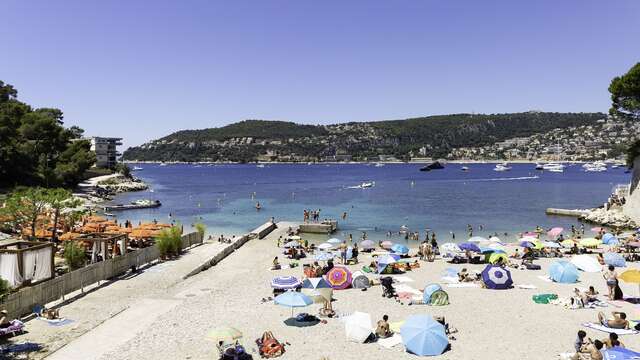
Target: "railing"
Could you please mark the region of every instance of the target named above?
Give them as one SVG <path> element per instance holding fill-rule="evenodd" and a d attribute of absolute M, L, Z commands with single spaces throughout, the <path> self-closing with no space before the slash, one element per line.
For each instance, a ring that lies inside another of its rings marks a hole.
<path fill-rule="evenodd" d="M 0 301 L 0 308 L 8 310 L 9 314 L 16 317 L 30 313 L 35 305 L 42 305 L 62 298 L 66 295 L 78 290 L 84 291 L 84 288 L 100 281 L 107 280 L 123 274 L 134 266 L 138 268 L 159 258 L 160 254 L 156 246 L 152 246 L 129 252 L 124 255 L 92 264 L 30 287 L 26 287 L 8 295 Z M 203 242 L 203 238 L 198 232 L 182 235 L 182 248 L 184 249 Z"/>

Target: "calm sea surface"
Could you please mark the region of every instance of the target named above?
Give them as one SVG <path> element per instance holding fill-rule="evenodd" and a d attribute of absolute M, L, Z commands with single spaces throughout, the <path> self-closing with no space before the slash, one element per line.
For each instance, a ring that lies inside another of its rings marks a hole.
<path fill-rule="evenodd" d="M 574 218 L 545 216 L 545 209 L 549 207 L 574 208 L 595 207 L 604 203 L 615 185 L 629 182 L 630 176 L 620 168 L 601 173 L 585 173 L 579 165 L 570 166 L 562 173 L 535 171 L 533 164 L 514 164 L 510 172 L 494 172 L 492 164 L 468 164 L 469 172 L 462 172 L 460 164 L 449 164 L 446 169 L 419 173 L 420 164 L 391 164 L 381 167 L 360 164 L 338 165 L 266 165 L 263 169 L 252 165 L 167 165 L 143 164 L 135 174 L 151 185 L 151 191 L 120 194 L 113 203 L 123 203 L 142 198 L 159 199 L 163 204 L 160 208 L 119 212 L 115 214 L 119 220 L 145 221 L 156 219 L 161 222 L 178 221 L 187 226 L 199 220 L 206 224 L 210 233 L 227 235 L 244 233 L 265 222 L 272 216 L 279 220 L 301 221 L 303 209 L 321 209 L 321 218 L 339 218 L 345 210 L 348 215 L 346 221 L 339 220 L 339 237 L 352 233 L 358 239 L 363 230 L 374 240 L 386 238 L 387 230 L 397 233 L 404 224 L 412 231 L 434 230 L 441 242 L 451 240 L 453 232 L 457 241 L 467 240 L 467 223 L 473 226 L 475 235 L 488 235 L 497 232 L 503 238 L 514 240 L 518 232 L 532 230 L 537 225 L 544 227 L 578 225 Z M 349 188 L 366 181 L 375 181 L 375 187 L 364 189 Z M 255 203 L 259 201 L 263 209 L 256 212 Z"/>

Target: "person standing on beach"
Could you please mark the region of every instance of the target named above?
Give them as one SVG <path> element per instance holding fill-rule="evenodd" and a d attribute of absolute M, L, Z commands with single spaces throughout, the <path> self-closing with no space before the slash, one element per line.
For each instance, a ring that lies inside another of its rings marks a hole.
<path fill-rule="evenodd" d="M 345 242 L 342 242 L 340 245 L 340 254 L 342 262 L 343 265 L 347 263 L 347 247 Z"/>
<path fill-rule="evenodd" d="M 609 300 L 614 300 L 614 295 L 615 289 L 617 285 L 618 280 L 617 278 L 617 274 L 613 265 L 609 265 L 608 270 L 603 273 L 603 277 L 606 281 L 607 288 L 609 293 L 608 294 Z"/>

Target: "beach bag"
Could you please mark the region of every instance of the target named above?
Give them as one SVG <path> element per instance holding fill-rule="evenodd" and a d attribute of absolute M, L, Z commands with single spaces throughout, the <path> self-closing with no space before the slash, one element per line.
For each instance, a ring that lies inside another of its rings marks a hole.
<path fill-rule="evenodd" d="M 432 293 L 432 294 L 430 298 L 430 304 L 433 306 L 440 306 L 449 305 L 449 301 L 448 294 L 443 290 L 437 290 Z"/>
<path fill-rule="evenodd" d="M 285 351 L 284 345 L 277 340 L 270 331 L 266 331 L 263 335 L 261 339 L 262 344 L 260 351 L 264 358 L 273 358 L 281 356 Z"/>
<path fill-rule="evenodd" d="M 541 270 L 541 266 L 538 264 L 526 263 L 525 266 L 528 270 Z"/>
<path fill-rule="evenodd" d="M 551 300 L 555 300 L 559 297 L 555 294 L 538 294 L 532 296 L 533 301 L 539 304 L 549 304 Z"/>

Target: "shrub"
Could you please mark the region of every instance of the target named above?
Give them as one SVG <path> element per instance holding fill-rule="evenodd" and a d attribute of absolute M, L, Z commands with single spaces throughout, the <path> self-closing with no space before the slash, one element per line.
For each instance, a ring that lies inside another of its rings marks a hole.
<path fill-rule="evenodd" d="M 627 167 L 632 168 L 635 159 L 640 156 L 640 140 L 636 140 L 635 142 L 630 145 L 627 151 Z"/>
<path fill-rule="evenodd" d="M 201 236 L 203 239 L 206 231 L 206 225 L 205 225 L 202 223 L 196 223 L 194 226 L 196 230 Z"/>
<path fill-rule="evenodd" d="M 8 281 L 1 278 L 0 279 L 0 299 L 10 292 L 11 288 Z"/>
<path fill-rule="evenodd" d="M 74 270 L 83 267 L 85 263 L 85 255 L 84 250 L 73 241 L 68 241 L 64 248 L 64 258 L 66 263 L 70 270 Z"/>
<path fill-rule="evenodd" d="M 165 229 L 160 232 L 156 238 L 156 245 L 162 257 L 172 256 L 176 256 L 180 254 L 182 247 L 182 236 L 180 227 L 174 225 L 172 228 Z"/>

